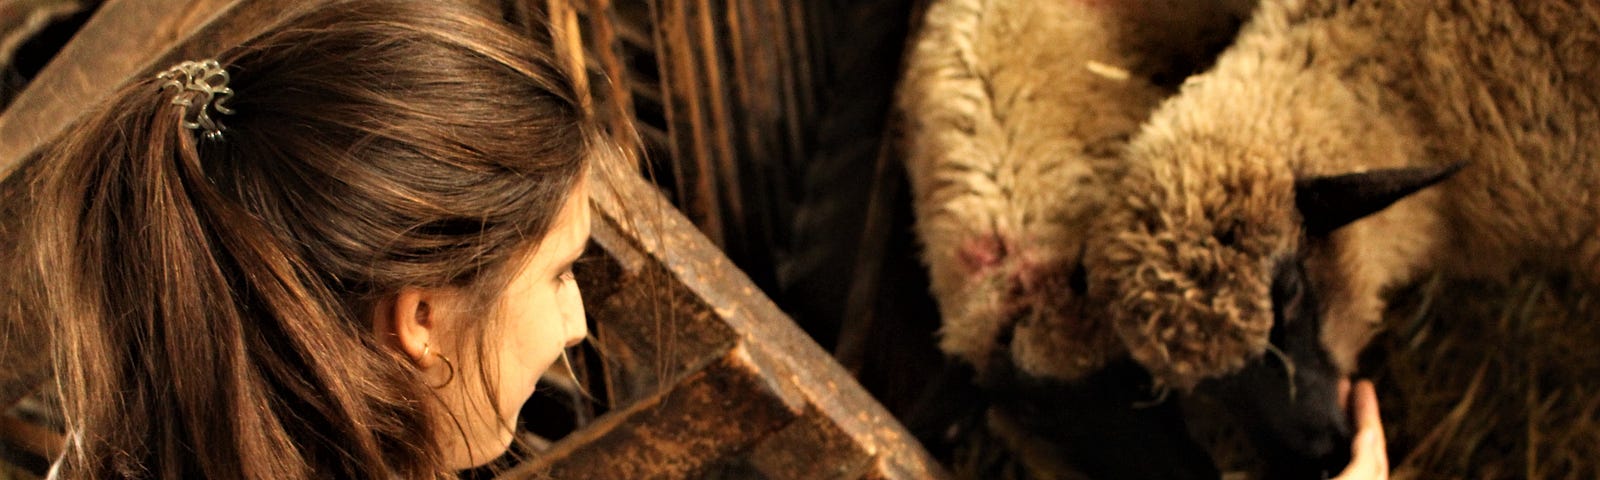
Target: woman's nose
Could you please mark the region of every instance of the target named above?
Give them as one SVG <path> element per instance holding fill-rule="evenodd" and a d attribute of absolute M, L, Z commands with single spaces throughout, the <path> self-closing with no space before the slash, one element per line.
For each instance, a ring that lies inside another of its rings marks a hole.
<path fill-rule="evenodd" d="M 582 342 L 588 336 L 586 314 L 581 294 L 576 281 L 568 284 L 561 301 L 567 304 L 561 310 L 563 314 L 564 329 L 567 339 L 565 346 L 570 348 Z"/>

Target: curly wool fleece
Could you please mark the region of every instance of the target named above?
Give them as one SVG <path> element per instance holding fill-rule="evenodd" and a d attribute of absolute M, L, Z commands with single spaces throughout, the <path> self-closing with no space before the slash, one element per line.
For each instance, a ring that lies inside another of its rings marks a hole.
<path fill-rule="evenodd" d="M 981 373 L 994 361 L 1008 362 L 1037 377 L 1073 380 L 1100 369 L 1110 359 L 1126 356 L 1122 343 L 1084 297 L 1073 275 L 1082 273 L 1080 255 L 1107 191 L 1100 181 L 1122 166 L 1122 152 L 1127 140 L 1171 89 L 1158 83 L 1182 77 L 1225 45 L 1254 4 L 1251 0 L 1176 3 L 1165 0 L 942 0 L 931 3 L 911 52 L 896 106 L 903 122 L 905 156 L 915 199 L 918 232 L 944 320 L 940 344 L 944 351 L 974 364 Z"/>
<path fill-rule="evenodd" d="M 1570 273 L 1594 286 L 1599 278 L 1600 173 L 1592 154 L 1600 149 L 1600 100 L 1593 93 L 1600 79 L 1600 2 L 1569 0 L 1525 2 L 1278 0 L 1265 2 L 1212 71 L 1194 78 L 1156 112 L 1129 145 L 1128 170 L 1115 184 L 1105 219 L 1087 249 L 1091 301 L 1106 305 L 1113 328 L 1135 358 L 1165 384 L 1184 388 L 1234 371 L 1264 351 L 1273 319 L 1269 290 L 1272 265 L 1284 258 L 1303 260 L 1324 321 L 1323 342 L 1346 373 L 1377 328 L 1385 306 L 1383 293 L 1433 270 L 1460 277 L 1494 277 L 1529 268 Z M 1325 236 L 1303 236 L 1293 198 L 1296 179 L 1397 167 L 1450 165 L 1471 161 L 1456 177 Z"/>

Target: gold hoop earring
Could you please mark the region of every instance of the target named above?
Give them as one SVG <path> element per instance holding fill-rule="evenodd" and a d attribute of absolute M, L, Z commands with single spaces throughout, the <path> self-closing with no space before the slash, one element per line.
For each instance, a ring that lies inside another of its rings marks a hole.
<path fill-rule="evenodd" d="M 437 386 L 430 385 L 431 388 L 437 389 L 442 388 L 452 382 L 456 374 L 456 371 L 452 361 L 441 353 L 435 352 L 431 352 L 435 355 L 447 366 L 448 374 L 447 378 L 444 382 Z M 422 355 L 425 359 L 431 350 L 431 344 L 425 343 Z"/>

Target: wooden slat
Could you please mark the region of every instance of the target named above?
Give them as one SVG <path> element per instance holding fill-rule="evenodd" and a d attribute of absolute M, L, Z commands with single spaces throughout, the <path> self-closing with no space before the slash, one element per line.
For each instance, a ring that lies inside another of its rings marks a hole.
<path fill-rule="evenodd" d="M 572 0 L 545 0 L 547 19 L 551 36 L 558 58 L 565 63 L 564 67 L 568 75 L 572 77 L 575 90 L 581 95 L 586 108 L 591 107 L 590 82 L 586 67 L 586 57 L 580 32 L 577 12 L 572 6 Z"/>
<path fill-rule="evenodd" d="M 610 80 L 608 93 L 611 110 L 610 114 L 616 119 L 629 119 L 634 117 L 632 91 L 629 87 L 631 79 L 619 56 L 621 47 L 617 35 L 611 0 L 589 0 L 585 2 L 571 0 L 585 7 L 587 14 L 589 29 L 592 39 L 589 48 L 593 51 L 600 68 Z"/>
<path fill-rule="evenodd" d="M 617 34 L 620 41 L 640 48 L 654 48 L 654 35 L 649 27 L 651 18 L 649 5 L 644 2 L 630 1 L 615 4 L 617 9 L 613 12 L 616 16 L 614 20 L 618 29 Z"/>
<path fill-rule="evenodd" d="M 89 6 L 80 0 L 0 0 L 0 69 L 12 65 L 19 48 L 56 21 L 71 15 L 77 14 Z M 0 99 L 9 94 L 3 90 L 0 90 Z"/>
<path fill-rule="evenodd" d="M 750 469 L 765 478 L 840 479 L 863 478 L 875 470 L 883 470 L 873 452 L 857 447 L 837 424 L 828 420 L 826 414 L 812 410 L 805 412 L 804 417 L 792 423 L 781 431 L 767 437 L 753 447 L 742 459 Z"/>
<path fill-rule="evenodd" d="M 762 370 L 762 365 L 751 358 L 748 350 L 738 346 L 727 351 L 724 356 L 681 379 L 676 385 L 610 414 L 556 443 L 550 450 L 507 474 L 502 478 L 689 478 L 722 459 L 735 456 L 750 444 L 794 422 L 804 408 L 804 399 L 789 387 L 766 380 L 770 373 Z"/>
<path fill-rule="evenodd" d="M 715 142 L 708 133 L 712 126 L 706 110 L 704 79 L 699 69 L 694 37 L 694 17 L 709 13 L 695 10 L 697 0 L 650 0 L 655 31 L 655 44 L 660 65 L 665 111 L 669 129 L 669 144 L 678 203 L 689 217 L 718 245 L 726 245 L 727 215 L 715 182 L 715 170 L 718 163 Z"/>
<path fill-rule="evenodd" d="M 64 445 L 62 436 L 55 433 L 46 428 L 31 424 L 6 415 L 0 415 L 0 440 L 16 447 L 32 455 L 42 458 L 49 459 L 56 458 Z"/>
<path fill-rule="evenodd" d="M 680 54 L 695 60 L 698 77 L 703 84 L 686 99 L 703 104 L 703 116 L 696 119 L 694 133 L 707 147 L 705 158 L 710 161 L 711 169 L 707 174 L 708 179 L 714 186 L 712 192 L 719 196 L 724 207 L 725 240 L 749 238 L 742 195 L 736 193 L 740 190 L 738 154 L 733 148 L 731 136 L 746 127 L 735 122 L 729 111 L 728 82 L 741 80 L 727 78 L 730 73 L 724 63 L 720 50 L 722 14 L 734 15 L 739 1 L 726 2 L 720 11 L 712 7 L 710 0 L 691 0 L 683 2 L 688 6 L 690 18 L 687 27 L 691 44 Z M 727 43 L 730 47 L 740 45 L 741 39 L 732 37 Z"/>

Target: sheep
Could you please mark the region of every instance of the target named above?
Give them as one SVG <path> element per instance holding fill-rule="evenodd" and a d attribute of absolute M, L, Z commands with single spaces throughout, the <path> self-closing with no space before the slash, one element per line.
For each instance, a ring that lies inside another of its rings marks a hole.
<path fill-rule="evenodd" d="M 1120 343 L 1102 323 L 1080 315 L 1082 287 L 1072 288 L 1087 227 L 1102 200 L 1098 182 L 1103 170 L 1119 168 L 1121 146 L 1176 82 L 1226 42 L 1249 9 L 1250 1 L 1176 2 L 1169 0 L 945 0 L 930 4 L 897 95 L 906 165 L 913 193 L 917 232 L 943 319 L 940 348 L 985 372 L 997 360 L 1013 362 L 1029 375 L 1059 379 L 1079 379 L 1122 355 Z"/>
<path fill-rule="evenodd" d="M 915 224 L 942 319 L 940 349 L 973 364 L 981 375 L 995 362 L 1014 361 L 1032 374 L 1074 379 L 1099 368 L 1121 348 L 1101 325 L 1076 318 L 1068 285 L 1083 240 L 1079 229 L 1096 192 L 1081 186 L 1095 179 L 1096 162 L 1114 161 L 1114 151 L 1162 97 L 1156 86 L 1134 79 L 1120 79 L 1115 64 L 1102 63 L 1112 75 L 1097 74 L 1086 67 L 1088 61 L 1118 59 L 1108 45 L 1077 42 L 1088 31 L 1108 37 L 1107 26 L 1089 14 L 1089 5 L 1067 2 L 950 0 L 930 5 L 897 96 L 898 111 L 903 112 L 904 154 L 914 198 Z M 1047 362 L 1028 361 L 1040 353 L 1050 354 Z"/>
<path fill-rule="evenodd" d="M 1007 441 L 1030 470 L 1071 457 L 1080 469 L 1103 478 L 1180 477 L 1191 474 L 1216 477 L 1208 457 L 1187 437 L 1175 404 L 1139 409 L 1140 401 L 1149 399 L 1148 378 L 1128 358 L 1120 338 L 1087 307 L 1081 257 L 1091 222 L 1106 199 L 1100 181 L 1122 165 L 1121 149 L 1150 112 L 1188 75 L 1204 66 L 1228 42 L 1253 5 L 1253 0 L 943 0 L 930 3 L 912 47 L 896 101 L 905 164 L 912 189 L 917 232 L 943 320 L 939 347 L 971 367 L 994 406 L 988 426 Z M 1173 458 L 1172 462 L 1147 462 L 1152 457 Z"/>
<path fill-rule="evenodd" d="M 1589 153 L 1600 151 L 1600 2 L 1589 0 L 1498 2 L 1455 0 L 1353 2 L 1346 0 L 1265 0 L 1211 70 L 1191 78 L 1156 110 L 1126 147 L 1125 168 L 1107 182 L 1103 212 L 1084 244 L 1088 303 L 1098 305 L 1131 356 L 1162 385 L 1184 390 L 1277 363 L 1269 353 L 1273 329 L 1317 324 L 1330 368 L 1343 375 L 1354 371 L 1358 354 L 1380 325 L 1387 291 L 1432 273 L 1457 278 L 1499 278 L 1521 270 L 1566 275 L 1579 285 L 1599 286 L 1600 168 Z M 1303 419 L 1325 418 L 1333 392 L 1300 392 L 1263 421 L 1281 438 L 1340 427 Z M 1278 438 L 1307 457 L 1328 454 L 1328 448 L 1303 439 Z"/>

